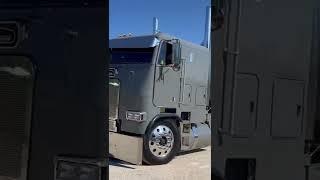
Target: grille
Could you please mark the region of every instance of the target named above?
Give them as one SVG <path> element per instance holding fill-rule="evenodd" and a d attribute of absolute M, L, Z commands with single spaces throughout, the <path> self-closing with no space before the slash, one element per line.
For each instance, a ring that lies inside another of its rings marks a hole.
<path fill-rule="evenodd" d="M 114 79 L 110 79 L 109 82 L 109 130 L 114 129 L 115 125 L 115 123 L 111 123 L 110 121 L 114 121 L 114 120 L 118 119 L 119 100 L 119 98 L 120 84 L 118 80 Z"/>
<path fill-rule="evenodd" d="M 21 169 L 24 168 L 25 158 L 23 154 L 23 146 L 25 145 L 27 137 L 27 131 L 26 131 L 28 115 L 28 104 L 30 96 L 30 80 L 20 77 L 15 76 L 6 72 L 0 71 L 0 138 L 0 177 L 2 176 L 14 178 L 19 178 L 21 175 Z"/>

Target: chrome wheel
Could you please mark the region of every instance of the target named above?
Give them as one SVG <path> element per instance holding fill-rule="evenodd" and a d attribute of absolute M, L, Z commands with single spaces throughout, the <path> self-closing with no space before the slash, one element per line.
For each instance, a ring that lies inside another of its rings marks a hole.
<path fill-rule="evenodd" d="M 163 158 L 169 154 L 173 147 L 174 140 L 174 136 L 172 130 L 168 127 L 164 125 L 159 125 L 151 132 L 149 142 L 148 141 L 150 151 L 154 156 Z"/>

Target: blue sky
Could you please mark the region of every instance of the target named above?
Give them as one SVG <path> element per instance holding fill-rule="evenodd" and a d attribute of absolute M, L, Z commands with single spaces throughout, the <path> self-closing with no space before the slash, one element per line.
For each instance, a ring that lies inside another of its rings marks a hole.
<path fill-rule="evenodd" d="M 153 29 L 153 17 L 157 17 L 159 20 L 159 30 L 161 31 L 192 42 L 199 44 L 203 41 L 205 24 L 206 7 L 210 5 L 210 0 L 138 0 L 109 0 L 109 38 L 117 37 L 120 34 L 132 33 L 134 35 L 142 35 L 151 34 Z"/>

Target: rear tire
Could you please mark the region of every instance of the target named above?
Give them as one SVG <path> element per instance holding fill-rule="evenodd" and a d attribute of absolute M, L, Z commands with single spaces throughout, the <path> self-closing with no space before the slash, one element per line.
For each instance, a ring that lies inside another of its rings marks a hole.
<path fill-rule="evenodd" d="M 165 164 L 171 161 L 176 155 L 180 150 L 180 144 L 181 142 L 180 137 L 180 133 L 176 124 L 174 120 L 164 119 L 165 120 L 160 120 L 156 122 L 148 128 L 144 137 L 143 144 L 143 159 L 145 163 L 152 165 L 156 165 Z"/>

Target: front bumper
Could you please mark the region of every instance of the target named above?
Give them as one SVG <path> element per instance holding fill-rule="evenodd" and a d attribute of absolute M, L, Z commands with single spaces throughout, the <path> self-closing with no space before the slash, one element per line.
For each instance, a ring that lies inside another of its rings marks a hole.
<path fill-rule="evenodd" d="M 113 132 L 117 132 L 118 130 L 117 124 L 116 120 L 110 120 L 109 118 L 109 131 Z"/>
<path fill-rule="evenodd" d="M 109 156 L 113 158 L 119 159 L 133 164 L 140 165 L 142 164 L 143 141 L 143 138 L 141 137 L 130 136 L 112 132 L 109 132 Z"/>

